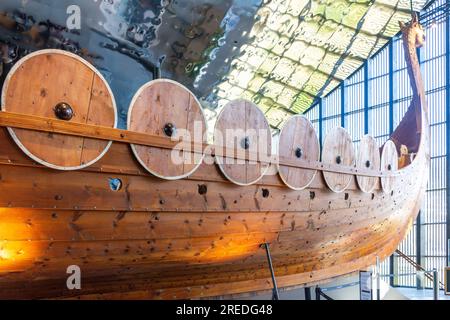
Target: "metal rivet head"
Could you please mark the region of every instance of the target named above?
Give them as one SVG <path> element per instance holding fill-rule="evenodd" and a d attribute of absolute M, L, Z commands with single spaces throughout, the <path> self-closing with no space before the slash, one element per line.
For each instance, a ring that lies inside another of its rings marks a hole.
<path fill-rule="evenodd" d="M 72 119 L 74 115 L 74 113 L 72 107 L 67 103 L 62 102 L 62 103 L 57 104 L 54 108 L 54 111 L 55 115 L 58 119 L 68 121 Z"/>
<path fill-rule="evenodd" d="M 176 128 L 173 123 L 169 123 L 165 124 L 164 128 L 164 132 L 166 136 L 171 137 L 173 136 L 176 130 Z"/>
<path fill-rule="evenodd" d="M 371 163 L 368 159 L 365 163 L 366 168 L 370 168 L 371 164 Z"/>
<path fill-rule="evenodd" d="M 337 156 L 336 158 L 336 162 L 337 164 L 341 164 L 342 160 L 341 156 Z"/>
<path fill-rule="evenodd" d="M 303 154 L 303 150 L 299 147 L 295 150 L 295 155 L 297 158 L 301 158 Z"/>
<path fill-rule="evenodd" d="M 245 137 L 245 138 L 241 140 L 241 147 L 246 150 L 250 148 L 250 141 L 249 137 Z"/>
<path fill-rule="evenodd" d="M 388 164 L 387 169 L 389 171 L 393 170 L 392 169 L 392 168 L 391 164 Z"/>

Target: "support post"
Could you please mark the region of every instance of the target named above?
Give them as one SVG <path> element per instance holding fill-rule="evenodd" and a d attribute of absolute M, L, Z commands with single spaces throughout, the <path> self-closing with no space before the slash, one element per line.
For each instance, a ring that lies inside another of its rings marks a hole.
<path fill-rule="evenodd" d="M 416 221 L 416 262 L 418 265 L 422 265 L 421 256 L 422 258 L 422 234 L 421 230 L 422 228 L 421 221 L 421 217 L 422 215 L 420 210 L 419 212 Z M 423 289 L 426 284 L 427 283 L 422 283 L 421 279 L 420 278 L 416 276 L 416 289 Z"/>
<path fill-rule="evenodd" d="M 448 239 L 447 248 L 447 266 L 450 266 L 450 251 L 449 253 L 450 249 L 450 239 Z M 449 221 L 447 221 L 447 225 L 449 225 L 450 223 Z"/>
<path fill-rule="evenodd" d="M 438 271 L 435 269 L 433 269 L 433 296 L 434 300 L 439 300 L 439 278 Z"/>
<path fill-rule="evenodd" d="M 368 61 L 365 61 L 363 66 L 364 70 L 364 134 L 368 134 L 369 132 L 369 74 Z"/>
<path fill-rule="evenodd" d="M 316 286 L 315 292 L 316 294 L 316 300 L 321 300 L 321 296 L 327 300 L 335 300 L 333 299 L 321 290 L 319 286 Z"/>
<path fill-rule="evenodd" d="M 316 285 L 315 292 L 315 300 L 321 300 L 320 297 L 320 288 L 317 286 Z"/>
<path fill-rule="evenodd" d="M 448 258 L 448 266 L 450 266 L 450 201 L 450 174 L 449 176 L 450 168 L 450 107 L 449 109 L 450 103 L 450 43 L 450 17 L 448 14 L 446 17 L 446 28 L 445 32 L 446 50 L 446 104 L 446 149 L 447 150 L 446 159 L 446 199 L 447 206 L 446 213 L 446 230 L 448 245 L 446 250 L 446 254 Z"/>
<path fill-rule="evenodd" d="M 389 134 L 392 134 L 394 129 L 394 91 L 393 62 L 393 43 L 392 38 L 389 42 L 388 46 L 388 50 L 389 70 L 388 69 L 389 74 L 388 78 L 389 84 Z"/>
<path fill-rule="evenodd" d="M 305 294 L 305 300 L 311 300 L 311 289 L 310 287 L 306 287 L 304 288 Z"/>
<path fill-rule="evenodd" d="M 320 147 L 322 150 L 323 142 L 323 99 L 321 98 L 319 98 L 319 105 L 318 103 L 319 111 L 319 139 Z"/>
<path fill-rule="evenodd" d="M 273 292 L 272 299 L 275 300 L 279 300 L 279 294 L 278 290 L 275 276 L 273 268 L 271 256 L 270 251 L 270 247 L 269 243 L 264 243 L 262 246 L 265 248 L 269 266 L 271 274 L 273 285 Z"/>
<path fill-rule="evenodd" d="M 377 279 L 376 277 L 377 283 L 377 300 L 381 300 L 381 287 L 380 270 L 380 263 L 378 255 L 376 258 L 376 271 Z"/>
<path fill-rule="evenodd" d="M 389 283 L 391 287 L 394 287 L 396 285 L 395 280 L 395 257 L 393 253 L 389 258 Z"/>
<path fill-rule="evenodd" d="M 394 75 L 393 77 L 394 71 L 394 66 L 393 59 L 394 55 L 393 44 L 393 40 L 391 39 L 388 44 L 388 59 L 389 61 L 388 66 L 389 100 L 389 135 L 393 134 L 394 126 Z M 389 282 L 390 286 L 395 286 L 395 280 L 393 276 L 395 273 L 394 267 L 395 263 L 394 261 L 395 257 L 393 253 L 389 258 L 389 275 L 390 273 Z"/>
<path fill-rule="evenodd" d="M 341 97 L 341 119 L 340 119 L 342 129 L 343 128 L 345 128 L 345 115 L 346 109 L 345 104 L 346 104 L 345 85 L 346 80 L 342 80 L 340 85 Z"/>

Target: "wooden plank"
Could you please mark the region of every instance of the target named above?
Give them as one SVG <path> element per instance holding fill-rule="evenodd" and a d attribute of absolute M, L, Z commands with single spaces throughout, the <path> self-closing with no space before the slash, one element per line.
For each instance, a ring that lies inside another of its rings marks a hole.
<path fill-rule="evenodd" d="M 217 164 L 227 179 L 234 183 L 241 184 L 246 184 L 247 182 L 246 176 L 247 170 L 247 166 L 246 162 L 239 159 L 246 153 L 242 146 L 242 143 L 246 137 L 245 131 L 246 127 L 246 101 L 242 100 L 230 101 L 224 108 L 223 108 L 218 117 L 215 125 L 214 134 L 214 144 L 221 148 L 221 149 L 232 150 L 233 154 L 228 153 L 222 154 L 215 154 Z"/>
<path fill-rule="evenodd" d="M 381 169 L 388 172 L 392 171 L 396 171 L 398 167 L 398 156 L 396 146 L 392 140 L 388 140 L 383 147 L 381 158 Z M 396 179 L 393 177 L 382 177 L 381 182 L 382 188 L 385 193 L 390 193 L 394 188 L 394 184 Z"/>
<path fill-rule="evenodd" d="M 356 162 L 356 167 L 361 168 L 376 169 L 380 168 L 380 153 L 375 139 L 369 135 L 365 135 L 361 140 L 359 144 L 358 154 Z M 377 179 L 373 177 L 361 176 L 357 175 L 357 181 L 360 188 L 363 192 L 371 192 L 376 188 Z"/>
<path fill-rule="evenodd" d="M 352 139 L 345 129 L 338 127 L 331 130 L 327 135 L 325 139 L 322 155 L 322 161 L 325 163 L 339 165 L 353 166 L 355 159 Z M 324 171 L 323 174 L 328 187 L 335 192 L 342 192 L 349 186 L 351 179 L 351 175 Z"/>
<path fill-rule="evenodd" d="M 246 172 L 245 185 L 253 184 L 260 180 L 265 174 L 268 168 L 268 163 L 258 161 L 259 158 L 265 156 L 269 159 L 272 152 L 272 136 L 270 128 L 264 114 L 258 106 L 251 102 L 247 101 L 245 103 L 245 124 L 246 136 L 249 142 L 249 148 L 250 152 L 257 153 L 259 157 L 249 161 L 246 161 Z"/>
<path fill-rule="evenodd" d="M 85 123 L 100 126 L 100 125 L 110 127 L 112 128 L 116 126 L 116 121 L 115 116 L 116 112 L 114 104 L 110 102 L 114 101 L 114 99 L 111 95 L 110 90 L 107 86 L 107 83 L 102 80 L 97 74 L 94 75 L 93 83 L 91 92 L 89 109 L 87 114 Z M 110 141 L 106 141 L 95 139 L 84 138 L 82 151 L 81 162 L 82 165 L 89 163 L 92 164 L 92 160 L 96 158 L 106 150 L 109 150 L 111 143 Z"/>
<path fill-rule="evenodd" d="M 46 209 L 136 211 L 178 211 L 182 212 L 245 211 L 253 212 L 276 211 L 297 211 L 324 210 L 330 207 L 349 204 L 349 200 L 354 201 L 365 198 L 372 202 L 372 195 L 366 195 L 357 191 L 349 192 L 344 195 L 335 195 L 325 190 L 318 189 L 297 191 L 284 187 L 265 187 L 258 185 L 251 186 L 244 188 L 237 188 L 231 184 L 225 184 L 218 182 L 201 182 L 192 180 L 164 181 L 148 176 L 139 176 L 116 174 L 112 176 L 108 173 L 86 172 L 82 171 L 61 173 L 49 169 L 0 165 L 0 186 L 6 188 L 11 193 L 0 193 L 0 206 L 5 207 L 39 208 Z M 121 179 L 123 187 L 117 191 L 111 190 L 109 186 L 109 178 Z M 9 198 L 8 194 L 14 194 L 14 199 Z M 33 194 L 39 194 L 39 197 L 29 197 Z M 101 201 L 108 197 L 108 202 Z M 322 196 L 329 200 L 324 202 Z M 206 188 L 206 193 L 201 192 Z"/>
<path fill-rule="evenodd" d="M 166 277 L 160 278 L 156 278 L 148 274 L 142 276 L 143 284 L 137 282 L 133 283 L 133 287 L 145 286 L 149 289 L 168 288 L 176 286 L 181 287 L 189 287 L 195 284 L 200 285 L 211 285 L 222 283 L 233 283 L 240 289 L 239 279 L 244 280 L 251 274 L 255 276 L 255 281 L 261 277 L 269 277 L 268 270 L 260 267 L 254 267 L 253 272 L 240 270 L 232 271 L 233 269 L 226 265 L 221 267 L 213 266 L 209 269 L 198 268 L 198 277 L 193 276 L 185 277 L 179 274 L 179 270 L 175 269 L 171 272 L 163 272 Z M 302 275 L 309 279 L 303 279 L 302 282 L 317 281 L 323 271 L 330 272 L 329 270 L 337 266 L 348 265 L 348 261 L 358 261 L 361 256 L 359 252 L 346 257 L 347 261 L 323 262 L 312 261 L 306 264 L 297 265 L 291 261 L 287 267 L 281 267 L 276 263 L 278 278 L 298 276 Z M 119 290 L 118 284 L 111 285 L 110 280 L 110 276 L 104 276 L 109 280 L 102 285 L 96 281 L 92 288 L 98 292 L 108 292 L 108 290 Z M 381 241 L 373 246 L 364 250 L 376 251 L 384 247 L 392 247 L 392 237 L 386 237 L 388 242 Z M 46 292 L 45 287 L 42 283 L 39 287 L 40 291 L 34 293 L 35 296 Z M 83 292 L 89 292 L 91 280 L 88 278 L 84 283 L 88 286 L 88 290 L 83 290 Z M 2 292 L 8 291 L 11 296 L 11 290 L 14 290 L 14 285 Z M 64 286 L 59 285 L 59 291 L 64 290 Z M 122 288 L 121 292 L 126 292 L 130 289 Z M 128 278 L 124 283 L 130 283 L 131 278 Z M 132 279 L 140 279 L 135 274 Z M 191 269 L 188 274 L 194 275 Z M 93 278 L 102 281 L 97 277 Z M 315 270 L 313 272 L 305 270 Z M 207 274 L 209 278 L 204 278 Z M 217 278 L 210 278 L 215 276 Z"/>
<path fill-rule="evenodd" d="M 106 82 L 91 65 L 75 55 L 58 50 L 45 50 L 36 52 L 25 57 L 16 64 L 5 81 L 5 88 L 3 92 L 2 110 L 27 115 L 32 115 L 56 119 L 55 109 L 58 104 L 65 103 L 72 108 L 73 115 L 69 121 L 74 125 L 84 124 L 89 121 L 93 124 L 114 127 L 116 122 L 116 114 L 114 98 Z M 59 134 L 50 134 L 29 130 L 15 128 L 10 130 L 11 135 L 25 153 L 41 164 L 57 169 L 79 169 L 95 162 L 106 152 L 110 144 L 107 142 L 88 140 L 82 137 Z M 94 113 L 96 118 L 94 122 L 90 121 L 93 117 L 90 113 Z M 101 91 L 102 100 L 99 99 Z"/>
<path fill-rule="evenodd" d="M 81 124 L 75 125 L 69 122 L 34 116 L 24 115 L 5 112 L 0 112 L 0 126 L 3 126 L 55 133 L 62 133 L 68 135 L 87 137 L 104 140 L 109 140 L 146 146 L 150 146 L 167 149 L 188 149 L 194 152 L 199 152 L 203 149 L 206 155 L 234 155 L 234 158 L 243 160 L 258 159 L 262 162 L 267 161 L 266 157 L 258 157 L 258 154 L 250 154 L 250 152 L 239 152 L 215 146 L 201 145 L 191 143 L 172 141 L 168 138 L 135 132 L 105 127 L 86 124 Z M 396 176 L 402 174 L 402 170 L 390 172 L 386 172 L 363 169 L 352 166 L 330 164 L 322 162 L 304 161 L 293 161 L 285 157 L 272 156 L 271 163 L 279 163 L 285 166 L 290 166 L 298 168 L 312 169 L 330 172 L 349 174 L 355 174 L 378 177 L 387 176 Z"/>
<path fill-rule="evenodd" d="M 140 132 L 177 141 L 192 141 L 201 145 L 206 143 L 206 125 L 200 104 L 192 93 L 182 85 L 167 79 L 157 79 L 144 84 L 138 91 L 130 104 L 128 122 L 128 129 L 135 132 Z M 142 146 L 133 144 L 132 148 L 135 155 L 143 166 L 150 172 L 159 177 L 167 179 L 180 179 L 192 173 L 202 161 L 202 157 L 197 156 L 195 163 L 191 152 L 181 151 L 177 154 L 175 150 L 171 150 L 155 147 Z M 164 129 L 167 124 L 174 127 L 173 135 L 168 136 Z M 199 140 L 195 141 L 195 125 L 201 126 Z M 199 148 L 200 152 L 204 148 Z"/>
<path fill-rule="evenodd" d="M 312 124 L 303 116 L 294 116 L 289 119 L 281 130 L 279 138 L 279 145 L 278 152 L 280 156 L 286 157 L 294 161 L 297 160 L 316 161 L 320 161 L 320 147 L 318 139 Z M 280 176 L 285 183 L 291 188 L 295 190 L 300 190 L 305 188 L 311 184 L 317 172 L 316 170 L 311 170 L 286 166 L 278 165 Z"/>

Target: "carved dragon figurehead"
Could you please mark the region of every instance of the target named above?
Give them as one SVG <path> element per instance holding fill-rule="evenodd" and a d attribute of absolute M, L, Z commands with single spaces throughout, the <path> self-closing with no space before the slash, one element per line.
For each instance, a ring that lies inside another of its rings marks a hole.
<path fill-rule="evenodd" d="M 412 16 L 412 20 L 408 23 L 399 22 L 399 23 L 404 39 L 407 39 L 409 45 L 414 48 L 418 48 L 422 47 L 425 41 L 425 33 L 423 28 L 419 21 L 417 14 L 413 12 Z"/>
<path fill-rule="evenodd" d="M 411 104 L 399 125 L 391 136 L 391 140 L 396 144 L 398 151 L 400 151 L 400 146 L 405 145 L 411 153 L 417 153 L 420 143 L 422 127 L 421 121 L 422 117 L 422 109 L 427 111 L 425 96 L 425 91 L 422 77 L 420 69 L 420 65 L 417 53 L 417 49 L 423 46 L 425 42 L 425 31 L 420 23 L 416 13 L 412 13 L 412 20 L 408 23 L 399 23 L 401 29 L 406 62 L 408 72 L 413 94 Z M 410 134 L 414 132 L 417 134 Z"/>

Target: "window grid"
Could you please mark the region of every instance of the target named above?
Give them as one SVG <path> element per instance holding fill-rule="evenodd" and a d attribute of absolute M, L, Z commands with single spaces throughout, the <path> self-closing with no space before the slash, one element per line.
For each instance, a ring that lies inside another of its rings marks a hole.
<path fill-rule="evenodd" d="M 447 64 L 446 42 L 450 32 L 445 21 L 426 29 L 427 45 L 420 49 L 419 56 L 426 89 L 426 97 L 429 108 L 431 131 L 431 159 L 429 175 L 429 182 L 419 218 L 399 246 L 399 250 L 408 255 L 428 270 L 437 269 L 443 282 L 443 269 L 447 263 L 447 199 L 448 195 L 447 184 L 447 131 L 446 100 L 449 85 L 446 74 Z M 364 135 L 365 129 L 375 138 L 380 146 L 390 137 L 390 120 L 394 128 L 399 124 L 409 105 L 412 97 L 412 92 L 406 67 L 401 37 L 397 36 L 392 39 L 392 51 L 388 45 L 368 61 L 368 78 L 365 77 L 364 67 L 359 69 L 340 86 L 322 99 L 322 138 L 331 129 L 343 123 L 353 140 L 356 149 L 360 138 Z M 415 268 L 394 253 L 391 259 L 387 259 L 381 265 L 382 275 L 392 272 L 396 275 L 391 281 L 392 285 L 413 287 L 419 284 L 415 276 L 406 275 L 415 272 Z M 309 109 L 313 123 L 318 131 L 320 122 L 319 106 Z M 446 0 L 438 0 L 426 10 L 431 10 L 443 4 Z M 421 284 L 430 288 L 433 284 L 428 280 L 423 280 Z M 342 93 L 345 97 L 343 113 L 341 113 Z M 418 231 L 420 235 L 420 244 L 418 248 Z M 389 87 L 390 79 L 394 85 Z M 363 127 L 366 122 L 368 128 Z"/>

